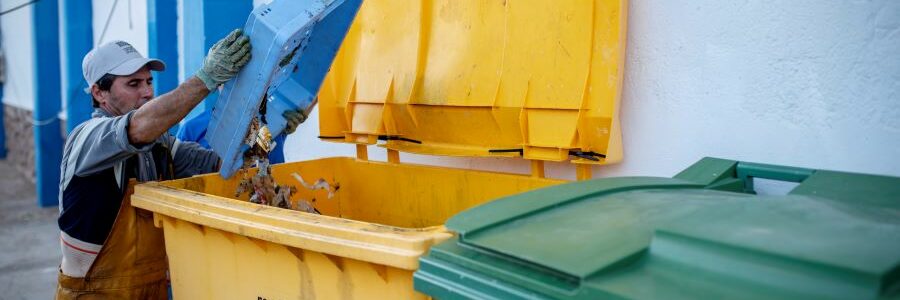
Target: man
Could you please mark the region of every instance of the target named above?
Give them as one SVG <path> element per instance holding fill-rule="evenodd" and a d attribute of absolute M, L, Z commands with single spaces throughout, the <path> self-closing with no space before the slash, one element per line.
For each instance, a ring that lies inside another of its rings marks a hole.
<path fill-rule="evenodd" d="M 59 225 L 61 232 L 62 260 L 56 298 L 65 299 L 84 297 L 110 299 L 167 299 L 166 276 L 167 267 L 161 231 L 153 227 L 151 213 L 130 207 L 130 178 L 140 182 L 172 179 L 216 171 L 220 162 L 214 152 L 204 149 L 195 143 L 177 141 L 165 131 L 179 121 L 211 91 L 235 76 L 250 59 L 250 42 L 239 30 L 235 30 L 211 48 L 200 70 L 171 92 L 154 98 L 151 70 L 164 71 L 165 65 L 161 60 L 145 58 L 126 42 L 114 41 L 100 46 L 88 53 L 83 60 L 83 72 L 95 109 L 93 117 L 73 130 L 66 140 L 61 168 Z"/>

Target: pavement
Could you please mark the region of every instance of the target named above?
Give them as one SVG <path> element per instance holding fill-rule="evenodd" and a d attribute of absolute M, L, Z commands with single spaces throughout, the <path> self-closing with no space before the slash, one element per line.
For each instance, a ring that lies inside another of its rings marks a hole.
<path fill-rule="evenodd" d="M 59 242 L 59 232 L 56 220 L 59 209 L 55 206 L 40 209 L 37 205 L 34 184 L 27 180 L 7 160 L 0 160 L 0 242 L 0 293 L 0 299 L 53 299 L 56 287 L 58 267 L 61 258 Z"/>

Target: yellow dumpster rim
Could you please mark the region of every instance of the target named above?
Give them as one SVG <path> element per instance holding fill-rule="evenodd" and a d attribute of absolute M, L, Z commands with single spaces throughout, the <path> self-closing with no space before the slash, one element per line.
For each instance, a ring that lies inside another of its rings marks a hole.
<path fill-rule="evenodd" d="M 442 226 L 435 226 L 420 228 L 403 228 L 265 206 L 223 197 L 178 189 L 155 182 L 136 185 L 132 203 L 136 206 L 153 212 L 156 226 L 162 227 L 167 217 L 182 220 L 203 227 L 208 227 L 286 246 L 364 261 L 409 270 L 417 270 L 418 258 L 426 253 L 431 245 L 449 238 L 453 235 Z"/>

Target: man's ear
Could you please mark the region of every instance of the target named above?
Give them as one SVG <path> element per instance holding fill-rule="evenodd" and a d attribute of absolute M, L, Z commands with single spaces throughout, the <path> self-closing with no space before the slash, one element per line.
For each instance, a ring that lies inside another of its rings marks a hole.
<path fill-rule="evenodd" d="M 106 101 L 106 98 L 108 94 L 108 91 L 102 91 L 97 84 L 93 84 L 91 88 L 91 94 L 93 98 L 97 101 L 101 103 Z"/>

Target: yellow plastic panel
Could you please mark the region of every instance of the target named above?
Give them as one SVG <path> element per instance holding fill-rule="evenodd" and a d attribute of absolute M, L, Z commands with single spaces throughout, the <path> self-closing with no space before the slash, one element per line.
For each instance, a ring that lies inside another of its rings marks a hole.
<path fill-rule="evenodd" d="M 564 146 L 559 148 L 574 148 L 573 144 L 577 123 L 578 111 L 527 109 L 528 133 L 529 146 L 545 147 Z"/>
<path fill-rule="evenodd" d="M 500 80 L 500 75 L 497 71 L 502 67 L 503 53 L 497 45 L 504 40 L 505 28 L 498 21 L 504 21 L 506 8 L 503 0 L 472 1 L 442 0 L 429 2 L 424 13 L 423 22 L 432 33 L 424 43 L 427 47 L 423 49 L 426 66 L 422 73 L 423 77 L 413 103 L 431 105 L 446 105 L 464 107 L 492 107 Z"/>
<path fill-rule="evenodd" d="M 503 77 L 500 92 L 502 96 L 498 101 L 501 105 L 522 106 L 522 101 L 526 100 L 524 106 L 530 108 L 580 109 L 584 86 L 590 67 L 591 50 L 590 46 L 592 26 L 591 21 L 592 1 L 566 1 L 521 0 L 507 2 L 508 16 L 505 23 L 507 31 L 504 49 Z"/>
<path fill-rule="evenodd" d="M 582 145 L 597 152 L 607 154 L 606 162 L 611 163 L 621 162 L 622 155 L 621 131 L 619 127 L 618 108 L 623 81 L 624 71 L 624 58 L 626 34 L 624 29 L 627 22 L 627 5 L 613 1 L 597 1 L 594 6 L 594 15 L 593 54 L 586 107 L 593 108 L 583 112 L 579 135 Z M 607 99 L 617 99 L 611 102 Z"/>
<path fill-rule="evenodd" d="M 349 121 L 352 116 L 347 109 L 348 100 L 355 97 L 355 74 L 356 60 L 359 56 L 358 52 L 359 34 L 360 29 L 359 22 L 355 22 L 351 26 L 339 51 L 346 58 L 341 60 L 334 60 L 329 73 L 323 81 L 317 105 L 319 113 L 319 120 L 320 136 L 343 139 L 345 133 L 349 131 L 350 126 Z M 322 99 L 329 99 L 323 102 Z"/>
<path fill-rule="evenodd" d="M 297 186 L 300 190 L 291 198 L 295 205 L 300 198 L 309 201 L 323 214 L 319 215 L 249 203 L 245 194 L 238 198 L 234 194 L 241 176 L 255 173 L 253 169 L 228 180 L 212 174 L 171 181 L 138 185 L 132 198 L 133 205 L 153 212 L 156 224 L 164 229 L 174 295 L 178 299 L 395 299 L 425 298 L 412 289 L 412 271 L 418 268 L 418 258 L 426 253 L 431 246 L 452 236 L 442 225 L 451 215 L 493 199 L 560 183 L 564 181 L 519 175 L 415 165 L 363 161 L 350 158 L 327 158 L 317 160 L 275 165 L 271 169 L 277 183 Z M 303 189 L 292 175 L 297 174 L 310 183 L 321 179 L 340 186 L 330 198 L 327 191 Z"/>
<path fill-rule="evenodd" d="M 353 105 L 351 125 L 353 129 L 353 133 L 360 134 L 367 134 L 376 135 L 383 132 L 383 124 L 381 121 L 381 116 L 383 112 L 384 106 L 382 105 L 366 103 L 354 103 Z"/>
<path fill-rule="evenodd" d="M 618 116 L 618 104 L 622 88 L 627 1 L 579 0 L 552 1 L 540 0 L 489 0 L 467 1 L 443 0 L 370 0 L 365 2 L 347 36 L 319 95 L 321 136 L 328 141 L 373 144 L 379 137 L 387 140 L 383 146 L 402 151 L 427 154 L 469 156 L 522 156 L 529 159 L 561 161 L 573 160 L 568 151 L 605 154 L 599 161 L 574 159 L 577 163 L 598 164 L 621 161 L 622 150 Z"/>
<path fill-rule="evenodd" d="M 361 27 L 359 35 L 355 35 L 350 38 L 359 38 L 359 57 L 357 61 L 357 95 L 352 101 L 375 103 L 385 103 L 389 98 L 404 101 L 408 98 L 416 76 L 416 66 L 420 39 L 419 32 L 421 25 L 421 2 L 404 0 L 365 1 L 356 19 Z"/>
<path fill-rule="evenodd" d="M 211 228 L 184 230 L 184 226 L 197 226 L 185 221 L 172 218 L 164 218 L 163 224 L 170 264 L 170 274 L 174 297 L 183 299 L 287 299 L 426 299 L 424 295 L 415 292 L 412 287 L 412 271 L 290 247 Z"/>

